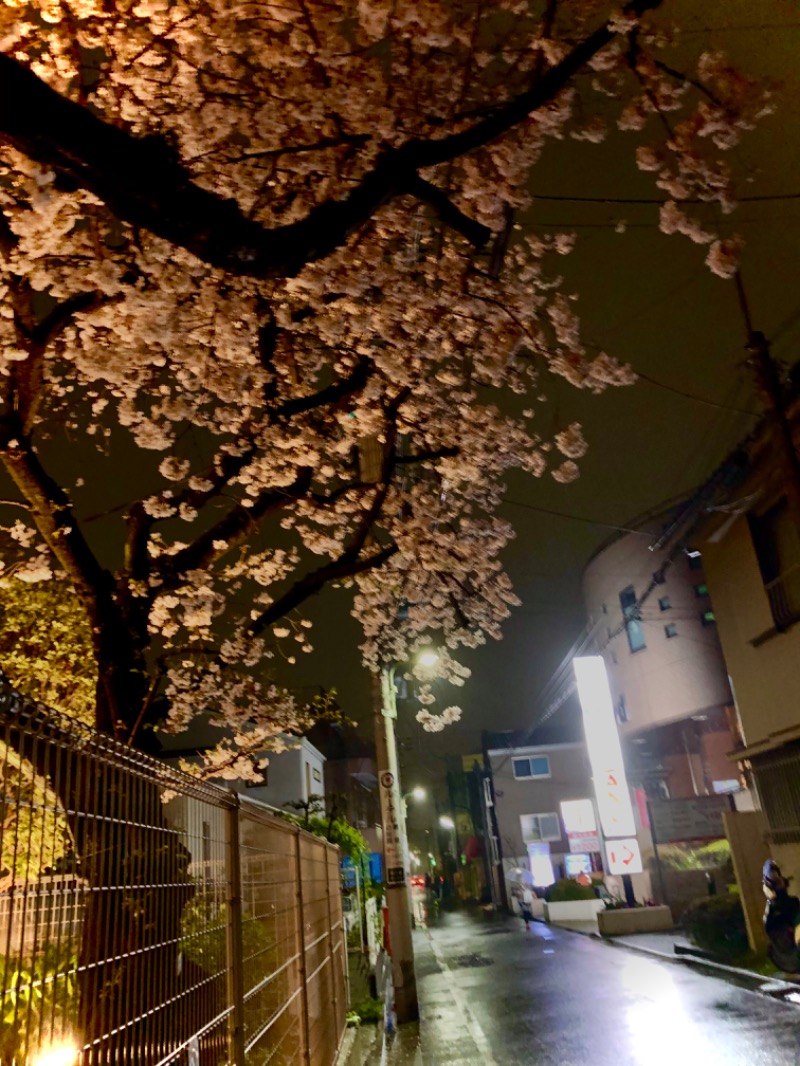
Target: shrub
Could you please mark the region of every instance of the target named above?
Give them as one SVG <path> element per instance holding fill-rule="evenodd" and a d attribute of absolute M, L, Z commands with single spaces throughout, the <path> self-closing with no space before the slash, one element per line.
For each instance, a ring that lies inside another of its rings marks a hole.
<path fill-rule="evenodd" d="M 358 1023 L 363 1024 L 375 1024 L 383 1021 L 384 1013 L 384 1005 L 381 999 L 370 998 L 361 1002 L 354 1006 L 348 1014 L 348 1018 L 358 1019 Z"/>
<path fill-rule="evenodd" d="M 748 952 L 747 934 L 743 910 L 738 896 L 731 894 L 715 896 L 705 897 L 694 902 L 686 912 L 684 918 L 690 939 L 700 948 L 729 961 L 739 958 Z"/>
<path fill-rule="evenodd" d="M 723 867 L 729 863 L 731 858 L 730 845 L 727 839 L 722 839 L 697 847 L 693 847 L 688 844 L 664 844 L 658 846 L 659 860 L 664 867 L 674 870 L 696 870 Z"/>
<path fill-rule="evenodd" d="M 592 900 L 597 897 L 591 885 L 584 886 L 570 878 L 562 878 L 549 887 L 545 894 L 545 899 L 550 903 L 588 900 Z"/>

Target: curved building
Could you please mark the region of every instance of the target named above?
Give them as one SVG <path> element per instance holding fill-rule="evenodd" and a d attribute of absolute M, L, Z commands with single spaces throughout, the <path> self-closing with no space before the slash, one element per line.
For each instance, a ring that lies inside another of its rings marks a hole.
<path fill-rule="evenodd" d="M 642 532 L 620 534 L 604 544 L 588 563 L 583 576 L 583 592 L 594 647 L 605 659 L 617 718 L 627 751 L 630 777 L 654 797 L 673 798 L 737 791 L 739 784 L 736 767 L 726 756 L 735 746 L 733 700 L 699 552 L 683 549 L 666 551 L 660 548 L 661 537 L 671 524 L 674 510 L 631 523 Z"/>

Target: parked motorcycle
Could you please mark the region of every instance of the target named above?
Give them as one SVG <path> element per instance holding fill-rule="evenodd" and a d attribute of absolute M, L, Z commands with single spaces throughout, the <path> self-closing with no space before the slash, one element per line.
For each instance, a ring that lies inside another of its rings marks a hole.
<path fill-rule="evenodd" d="M 763 864 L 762 885 L 767 901 L 764 917 L 764 927 L 769 940 L 768 954 L 774 964 L 783 971 L 793 973 L 800 972 L 800 899 L 788 893 L 789 878 L 784 877 L 777 863 L 770 858 Z"/>

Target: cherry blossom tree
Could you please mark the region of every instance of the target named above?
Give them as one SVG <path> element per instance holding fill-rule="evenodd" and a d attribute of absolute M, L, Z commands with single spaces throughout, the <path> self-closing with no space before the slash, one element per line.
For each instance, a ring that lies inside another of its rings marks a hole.
<path fill-rule="evenodd" d="M 364 661 L 374 669 L 432 639 L 444 649 L 438 665 L 421 674 L 422 726 L 437 730 L 460 713 L 431 711 L 434 678 L 465 681 L 457 650 L 496 637 L 516 600 L 500 558 L 514 530 L 498 515 L 508 471 L 572 481 L 587 445 L 579 425 L 558 426 L 550 440 L 533 413 L 553 374 L 594 393 L 635 380 L 609 353 L 590 356 L 581 338 L 575 299 L 558 276 L 558 257 L 572 250 L 571 235 L 542 236 L 514 229 L 531 200 L 537 160 L 566 136 L 596 143 L 613 124 L 635 134 L 632 157 L 664 193 L 662 228 L 707 246 L 708 266 L 724 277 L 735 271 L 738 240 L 721 240 L 696 207 L 735 205 L 734 176 L 725 155 L 768 108 L 768 93 L 716 55 L 681 50 L 658 0 L 633 0 L 621 9 L 599 0 L 154 0 L 7 0 L 0 8 L 0 459 L 4 474 L 3 527 L 17 546 L 1 577 L 16 589 L 53 581 L 70 586 L 88 627 L 97 679 L 94 724 L 124 742 L 142 745 L 156 723 L 182 730 L 202 710 L 229 730 L 208 761 L 214 774 L 248 774 L 250 750 L 263 750 L 297 725 L 302 709 L 272 678 L 276 656 L 293 663 L 315 640 L 305 609 L 310 598 L 332 583 L 354 586 L 353 608 L 364 628 Z M 114 988 L 140 990 L 124 1005 L 146 1016 L 153 1006 L 138 945 L 177 943 L 178 931 L 146 895 L 129 908 L 120 893 L 95 891 L 84 914 L 79 1025 L 87 1042 L 125 1021 Z M 95 888 L 153 882 L 153 856 L 120 835 L 113 855 L 66 796 L 81 873 Z M 187 884 L 187 855 L 176 846 L 159 854 L 159 876 Z M 114 818 L 140 823 L 121 787 Z M 113 930 L 124 951 L 102 941 L 101 930 Z M 177 973 L 166 946 L 159 970 Z"/>
<path fill-rule="evenodd" d="M 689 202 L 735 206 L 734 177 L 724 155 L 768 108 L 767 93 L 716 55 L 700 54 L 686 71 L 674 64 L 675 39 L 655 0 L 635 0 L 620 10 L 595 0 L 414 2 L 230 3 L 225 0 L 42 0 L 5 4 L 0 12 L 0 285 L 0 456 L 15 506 L 7 524 L 28 551 L 14 581 L 69 581 L 89 623 L 98 678 L 95 725 L 135 745 L 157 720 L 184 729 L 198 710 L 209 710 L 234 733 L 212 757 L 215 772 L 245 772 L 238 742 L 261 746 L 298 722 L 296 703 L 270 680 L 270 659 L 294 660 L 314 644 L 303 605 L 330 583 L 354 584 L 367 664 L 403 657 L 424 639 L 440 640 L 448 649 L 436 670 L 458 684 L 465 674 L 451 653 L 499 634 L 515 598 L 500 558 L 513 530 L 496 514 L 510 469 L 572 481 L 586 445 L 578 425 L 560 427 L 551 442 L 538 430 L 533 408 L 553 374 L 594 392 L 634 381 L 634 373 L 605 353 L 590 357 L 581 341 L 574 295 L 562 290 L 555 259 L 572 248 L 571 236 L 521 235 L 512 223 L 530 203 L 532 172 L 546 144 L 568 136 L 597 142 L 611 122 L 639 134 L 635 160 L 666 193 L 661 227 L 709 245 L 708 265 L 723 276 L 734 271 L 737 245 L 700 225 Z M 112 512 L 91 524 L 97 478 L 119 486 Z M 65 442 L 96 442 L 97 461 L 70 464 Z M 420 718 L 429 729 L 459 715 L 433 716 L 426 706 Z"/>

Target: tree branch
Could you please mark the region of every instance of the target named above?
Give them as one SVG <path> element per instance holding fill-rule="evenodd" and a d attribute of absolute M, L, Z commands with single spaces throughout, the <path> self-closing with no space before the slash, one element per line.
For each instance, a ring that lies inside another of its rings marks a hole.
<path fill-rule="evenodd" d="M 460 448 L 457 446 L 445 446 L 438 449 L 423 452 L 419 452 L 408 456 L 399 456 L 395 457 L 395 461 L 396 465 L 410 465 L 445 458 L 455 457 L 460 454 Z"/>
<path fill-rule="evenodd" d="M 284 617 L 322 589 L 326 585 L 334 581 L 350 578 L 368 570 L 378 568 L 400 550 L 396 544 L 391 544 L 372 555 L 359 558 L 352 558 L 349 548 L 338 560 L 320 567 L 295 582 L 287 592 L 273 603 L 269 608 L 250 624 L 248 631 L 250 635 L 256 636 Z"/>
<path fill-rule="evenodd" d="M 81 597 L 87 605 L 96 605 L 98 590 L 106 586 L 109 575 L 100 565 L 82 535 L 72 512 L 72 502 L 58 483 L 45 471 L 24 432 L 18 414 L 12 412 L 0 419 L 0 461 L 25 500 L 37 528 L 53 555 L 66 572 Z"/>
<path fill-rule="evenodd" d="M 474 220 L 459 210 L 447 194 L 442 190 L 414 173 L 406 183 L 404 191 L 433 208 L 441 222 L 463 236 L 478 249 L 482 249 L 492 236 L 492 231 L 486 226 Z"/>
<path fill-rule="evenodd" d="M 155 568 L 163 582 L 159 589 L 174 587 L 181 582 L 187 571 L 206 568 L 245 540 L 254 525 L 269 513 L 275 511 L 305 495 L 313 480 L 313 469 L 303 467 L 298 473 L 293 485 L 281 489 L 264 492 L 255 500 L 252 507 L 246 508 L 238 504 L 213 526 L 199 535 L 194 542 L 174 555 L 161 557 Z M 225 548 L 215 547 L 215 543 L 225 543 Z"/>
<path fill-rule="evenodd" d="M 313 208 L 305 219 L 270 229 L 246 217 L 237 204 L 198 186 L 164 142 L 154 138 L 138 138 L 101 120 L 87 108 L 66 99 L 10 56 L 0 55 L 0 136 L 26 155 L 101 198 L 120 219 L 143 227 L 211 264 L 237 275 L 279 278 L 296 275 L 307 263 L 322 259 L 341 246 L 382 206 L 403 193 L 419 170 L 450 161 L 493 142 L 557 96 L 586 63 L 615 37 L 605 24 L 579 43 L 563 60 L 536 80 L 533 86 L 466 130 L 434 140 L 412 140 L 399 148 L 384 151 L 353 191 L 340 201 L 327 201 Z M 633 0 L 622 10 L 637 16 L 660 5 L 661 0 Z"/>
<path fill-rule="evenodd" d="M 366 384 L 371 372 L 372 364 L 370 359 L 360 357 L 350 374 L 313 394 L 284 401 L 276 409 L 276 415 L 280 417 L 286 417 L 305 412 L 329 404 L 334 403 L 359 391 Z"/>

